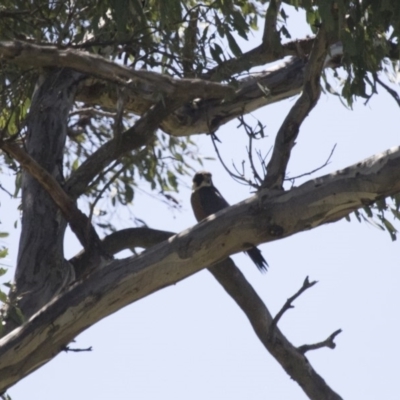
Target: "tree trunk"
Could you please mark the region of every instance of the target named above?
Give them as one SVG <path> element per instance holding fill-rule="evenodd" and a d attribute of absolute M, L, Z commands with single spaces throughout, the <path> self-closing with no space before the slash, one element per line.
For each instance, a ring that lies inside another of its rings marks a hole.
<path fill-rule="evenodd" d="M 10 295 L 12 304 L 17 306 L 21 311 L 24 319 L 28 318 L 45 304 L 73 279 L 73 270 L 69 263 L 64 259 L 63 250 L 63 243 L 66 223 L 59 210 L 49 195 L 33 177 L 27 173 L 23 171 L 22 188 L 22 225 L 14 287 Z M 66 69 L 53 69 L 46 72 L 39 78 L 30 109 L 27 127 L 26 149 L 30 156 L 49 172 L 58 182 L 63 183 L 63 153 L 66 140 L 68 115 L 72 107 L 77 86 L 82 74 Z M 13 328 L 18 321 L 8 318 L 7 331 Z M 15 316 L 15 309 L 10 310 L 9 316 Z"/>

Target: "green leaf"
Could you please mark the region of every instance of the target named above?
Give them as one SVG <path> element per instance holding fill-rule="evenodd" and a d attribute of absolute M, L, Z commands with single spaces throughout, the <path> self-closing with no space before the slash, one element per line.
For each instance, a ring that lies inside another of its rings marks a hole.
<path fill-rule="evenodd" d="M 397 238 L 396 234 L 397 232 L 397 231 L 394 227 L 386 218 L 382 217 L 380 217 L 386 229 L 389 233 L 391 237 L 391 238 L 394 242 Z"/>
<path fill-rule="evenodd" d="M 76 158 L 73 163 L 71 168 L 73 172 L 74 171 L 79 167 L 79 158 Z"/>
<path fill-rule="evenodd" d="M 210 46 L 210 53 L 214 61 L 218 62 L 216 63 L 221 63 L 222 61 L 221 57 L 219 56 L 223 54 L 223 52 L 222 48 L 217 44 L 215 42 L 213 46 Z"/>
<path fill-rule="evenodd" d="M 170 171 L 167 172 L 168 181 L 171 187 L 175 190 L 177 190 L 178 184 L 176 177 L 176 176 Z"/>
<path fill-rule="evenodd" d="M 240 48 L 234 38 L 228 30 L 225 31 L 228 41 L 229 47 L 234 55 L 237 57 L 239 57 L 243 54 Z"/>
<path fill-rule="evenodd" d="M 7 294 L 0 290 L 0 301 L 4 303 L 7 303 L 8 299 L 8 298 Z M 0 322 L 1 324 L 1 320 Z"/>
<path fill-rule="evenodd" d="M 0 250 L 0 258 L 5 258 L 8 254 L 8 248 L 4 248 Z"/>
<path fill-rule="evenodd" d="M 125 199 L 126 203 L 131 203 L 134 197 L 134 192 L 131 186 L 129 185 L 125 185 Z"/>
<path fill-rule="evenodd" d="M 400 212 L 398 210 L 391 208 L 391 210 L 393 214 L 396 219 L 400 220 Z"/>
<path fill-rule="evenodd" d="M 17 197 L 19 192 L 21 188 L 22 182 L 22 173 L 20 172 L 18 172 L 15 179 L 15 184 L 14 197 Z"/>
<path fill-rule="evenodd" d="M 19 325 L 21 325 L 25 322 L 25 318 L 20 308 L 13 306 L 9 315 L 10 315 L 15 322 Z"/>

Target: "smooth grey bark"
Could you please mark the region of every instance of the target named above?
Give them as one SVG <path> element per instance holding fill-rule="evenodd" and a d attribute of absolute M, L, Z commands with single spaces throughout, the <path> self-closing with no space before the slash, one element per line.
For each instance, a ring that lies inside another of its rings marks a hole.
<path fill-rule="evenodd" d="M 15 279 L 15 285 L 11 294 L 11 299 L 22 312 L 24 318 L 28 318 L 57 294 L 73 277 L 73 270 L 63 256 L 63 243 L 66 223 L 59 210 L 49 195 L 32 176 L 24 171 L 22 182 L 22 226 Z M 51 174 L 62 185 L 63 153 L 66 139 L 68 115 L 72 107 L 76 90 L 81 74 L 67 69 L 52 69 L 45 72 L 39 79 L 33 97 L 28 119 L 27 134 L 25 145 L 29 155 Z M 13 321 L 9 320 L 8 324 L 13 326 Z M 8 331 L 12 326 L 6 326 Z"/>

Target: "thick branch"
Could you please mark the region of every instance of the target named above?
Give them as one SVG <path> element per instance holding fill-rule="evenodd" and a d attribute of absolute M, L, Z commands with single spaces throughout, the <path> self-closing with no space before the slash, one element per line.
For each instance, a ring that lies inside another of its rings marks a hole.
<path fill-rule="evenodd" d="M 328 43 L 326 33 L 324 28 L 320 28 L 312 49 L 309 61 L 305 69 L 304 78 L 304 86 L 302 94 L 296 102 L 285 119 L 276 136 L 274 148 L 272 156 L 267 168 L 267 175 L 263 185 L 264 188 L 281 188 L 283 183 L 292 148 L 298 135 L 300 127 L 309 113 L 315 106 L 319 98 L 321 90 L 320 85 L 321 72 L 324 66 L 328 48 Z"/>
<path fill-rule="evenodd" d="M 180 108 L 172 115 L 161 124 L 163 130 L 174 136 L 187 136 L 195 133 L 214 132 L 221 126 L 238 117 L 251 112 L 265 106 L 288 98 L 297 94 L 301 91 L 303 83 L 303 73 L 305 61 L 301 59 L 295 58 L 288 61 L 284 61 L 279 65 L 265 72 L 252 74 L 249 78 L 241 80 L 234 95 L 222 101 L 218 100 L 211 100 L 201 101 L 194 106 L 188 104 Z M 263 92 L 259 87 L 264 87 L 268 89 Z M 268 92 L 267 97 L 265 92 Z"/>
<path fill-rule="evenodd" d="M 210 132 L 230 120 L 268 104 L 293 96 L 301 90 L 303 79 L 302 62 L 286 63 L 281 64 L 286 70 L 279 71 L 275 69 L 261 74 L 254 74 L 252 78 L 241 81 L 235 95 L 233 87 L 211 82 L 204 79 L 174 79 L 164 75 L 146 71 L 136 71 L 105 59 L 99 56 L 71 49 L 61 50 L 53 46 L 43 46 L 15 41 L 11 42 L 0 42 L 0 56 L 4 60 L 24 67 L 25 65 L 41 67 L 52 66 L 68 67 L 98 78 L 104 81 L 87 80 L 81 87 L 77 95 L 77 99 L 86 103 L 114 109 L 118 97 L 114 84 L 127 87 L 125 109 L 141 115 L 146 112 L 152 105 L 158 101 L 161 94 L 165 96 L 170 95 L 176 100 L 187 104 L 161 124 L 161 128 L 172 135 L 185 136 L 195 133 Z M 288 50 L 284 55 L 298 53 L 299 45 L 306 55 L 311 39 L 285 44 Z M 264 58 L 265 49 L 261 46 L 253 51 L 262 55 L 262 63 L 255 63 L 259 65 L 269 62 Z M 243 61 L 233 59 L 234 68 L 244 71 Z M 258 85 L 270 88 L 268 99 L 263 94 Z M 250 54 L 242 59 L 245 61 L 258 57 Z M 201 104 L 190 104 L 190 100 L 201 99 Z M 227 65 L 229 77 L 235 72 Z M 275 61 L 277 56 L 273 56 L 269 61 Z M 114 83 L 110 86 L 107 82 Z M 294 71 L 293 66 L 297 67 Z"/>
<path fill-rule="evenodd" d="M 202 77 L 202 78 L 217 81 L 222 81 L 230 78 L 235 75 L 248 71 L 252 68 L 264 65 L 278 60 L 286 56 L 297 56 L 306 54 L 309 54 L 315 38 L 305 38 L 307 39 L 296 40 L 282 45 L 282 53 L 278 52 L 274 54 L 273 49 L 262 43 L 262 44 L 241 55 L 240 57 L 230 59 L 221 63 Z"/>
<path fill-rule="evenodd" d="M 157 101 L 160 94 L 173 95 L 175 99 L 186 99 L 199 97 L 204 98 L 223 98 L 233 93 L 233 89 L 228 86 L 198 79 L 174 79 L 164 74 L 141 70 L 137 71 L 105 59 L 101 56 L 71 49 L 62 50 L 54 46 L 32 44 L 19 41 L 0 41 L 0 57 L 3 61 L 7 61 L 23 67 L 27 65 L 31 67 L 61 67 L 68 68 L 127 87 L 135 93 L 139 94 L 142 98 L 153 101 Z"/>
<path fill-rule="evenodd" d="M 125 229 L 112 233 L 104 238 L 102 242 L 103 251 L 108 254 L 114 255 L 123 250 L 137 247 L 148 248 L 165 240 L 166 240 L 176 234 L 175 233 L 146 228 L 142 227 L 143 228 L 131 228 Z M 86 252 L 83 251 L 69 260 L 74 267 L 76 271 L 84 270 L 86 262 Z"/>
<path fill-rule="evenodd" d="M 287 192 L 280 192 L 273 197 L 265 190 L 243 202 L 223 210 L 193 227 L 145 251 L 136 257 L 112 261 L 107 268 L 95 271 L 82 282 L 78 282 L 67 292 L 56 298 L 26 323 L 0 340 L 0 393 L 53 357 L 77 335 L 96 322 L 127 305 L 156 291 L 187 277 L 208 265 L 226 259 L 229 255 L 243 250 L 249 243 L 256 244 L 275 240 L 334 221 L 363 206 L 384 197 L 400 192 L 400 148 L 395 148 L 344 170 L 308 182 Z"/>

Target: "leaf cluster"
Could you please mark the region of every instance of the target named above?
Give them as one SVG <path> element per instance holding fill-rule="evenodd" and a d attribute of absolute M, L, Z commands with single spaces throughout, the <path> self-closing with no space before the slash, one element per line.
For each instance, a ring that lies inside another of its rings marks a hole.
<path fill-rule="evenodd" d="M 293 0 L 288 3 L 300 8 L 305 8 L 308 23 L 314 32 L 322 23 L 329 32 L 333 42 L 341 42 L 343 46 L 343 54 L 339 63 L 346 72 L 346 77 L 343 82 L 342 95 L 350 107 L 357 97 L 368 99 L 376 92 L 376 73 L 388 69 L 388 64 L 392 64 L 392 71 L 397 69 L 399 56 L 398 43 L 400 31 L 400 3 L 388 0 L 380 1 L 372 0 L 362 1 L 356 0 L 314 1 L 310 0 L 300 1 Z"/>

